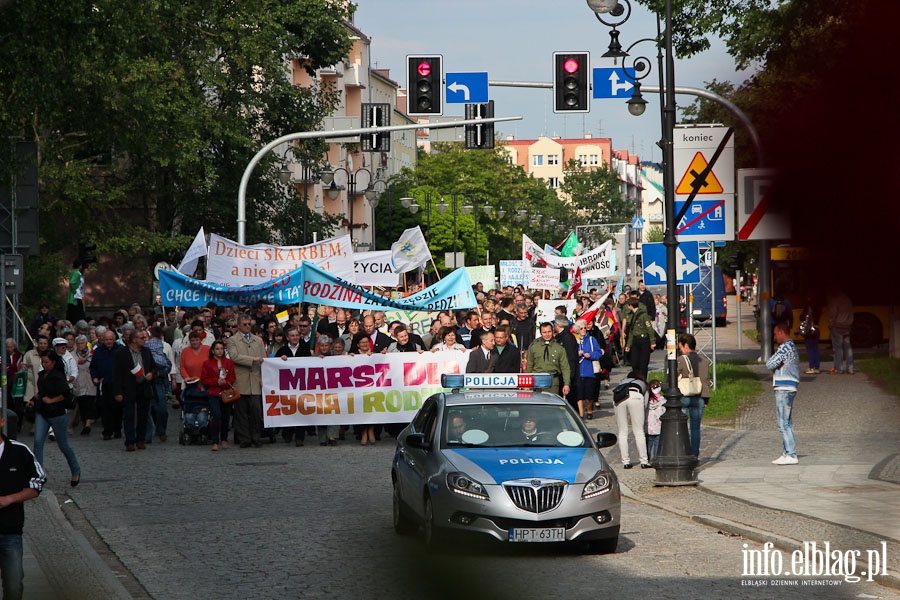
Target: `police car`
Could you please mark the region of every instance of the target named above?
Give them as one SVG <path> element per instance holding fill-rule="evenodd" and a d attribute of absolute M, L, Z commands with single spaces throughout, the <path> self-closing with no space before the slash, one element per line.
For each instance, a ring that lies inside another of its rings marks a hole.
<path fill-rule="evenodd" d="M 598 432 L 596 444 L 581 420 L 563 398 L 544 390 L 552 385 L 552 376 L 544 374 L 463 374 L 442 376 L 441 385 L 452 390 L 429 396 L 409 426 L 400 433 L 392 464 L 393 502 L 393 525 L 398 534 L 413 533 L 421 524 L 427 546 L 434 549 L 453 531 L 482 534 L 504 542 L 586 542 L 592 552 L 610 553 L 616 550 L 620 526 L 620 491 L 616 476 L 598 449 L 616 444 L 615 434 Z"/>

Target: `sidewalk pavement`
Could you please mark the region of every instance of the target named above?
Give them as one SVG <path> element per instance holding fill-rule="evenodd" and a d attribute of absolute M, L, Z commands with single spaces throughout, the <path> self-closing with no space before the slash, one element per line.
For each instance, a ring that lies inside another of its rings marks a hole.
<path fill-rule="evenodd" d="M 800 464 L 777 467 L 770 462 L 781 455 L 781 437 L 777 430 L 770 372 L 762 364 L 748 366 L 762 381 L 764 391 L 742 411 L 733 429 L 703 426 L 697 486 L 656 487 L 654 469 L 622 469 L 618 446 L 603 451 L 618 474 L 625 495 L 759 542 L 771 541 L 784 550 L 802 548 L 803 541 L 830 542 L 831 548 L 863 551 L 881 549 L 882 540 L 887 544 L 888 576 L 878 579 L 881 584 L 900 589 L 900 432 L 900 398 L 882 389 L 865 374 L 833 375 L 825 373 L 831 365 L 823 362 L 822 374 L 802 376 L 792 415 Z M 593 430 L 617 432 L 610 392 L 601 392 L 602 408 L 588 424 Z M 632 465 L 639 463 L 631 433 L 629 436 Z M 654 353 L 654 362 L 662 361 L 662 353 Z"/>

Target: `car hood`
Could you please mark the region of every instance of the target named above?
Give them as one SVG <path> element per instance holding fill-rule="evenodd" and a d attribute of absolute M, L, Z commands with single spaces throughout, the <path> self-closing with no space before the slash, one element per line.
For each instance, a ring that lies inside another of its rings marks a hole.
<path fill-rule="evenodd" d="M 540 448 L 515 447 L 513 448 L 464 448 L 444 451 L 445 456 L 455 469 L 463 472 L 485 484 L 497 484 L 511 480 L 530 478 L 550 478 L 563 480 L 569 483 L 585 483 L 597 473 L 602 464 L 597 451 L 591 448 Z"/>

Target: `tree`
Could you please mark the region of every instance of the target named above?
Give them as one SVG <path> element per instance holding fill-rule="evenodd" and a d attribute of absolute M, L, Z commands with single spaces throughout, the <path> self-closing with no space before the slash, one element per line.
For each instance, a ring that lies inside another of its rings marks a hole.
<path fill-rule="evenodd" d="M 222 5 L 195 0 L 56 2 L 51 12 L 37 0 L 23 0 L 0 4 L 0 132 L 4 139 L 17 136 L 39 141 L 42 253 L 68 250 L 77 236 L 98 242 L 99 252 L 177 261 L 201 224 L 208 230 L 233 235 L 236 219 L 236 192 L 242 171 L 260 145 L 287 132 L 312 129 L 336 106 L 335 90 L 319 87 L 301 88 L 292 84 L 287 58 L 304 57 L 301 67 L 310 70 L 338 62 L 350 48 L 350 31 L 343 26 L 351 5 L 323 0 L 287 3 L 270 0 Z M 248 190 L 248 240 L 265 241 L 296 211 L 277 184 L 275 157 L 259 166 Z"/>
<path fill-rule="evenodd" d="M 646 243 L 658 243 L 664 241 L 664 232 L 660 226 L 654 226 L 649 228 L 646 235 Z"/>
<path fill-rule="evenodd" d="M 456 246 L 458 251 L 465 252 L 467 265 L 485 264 L 489 250 L 491 263 L 501 260 L 521 258 L 521 237 L 523 233 L 541 243 L 558 243 L 576 224 L 576 215 L 548 186 L 545 181 L 531 177 L 518 166 L 509 164 L 501 145 L 492 150 L 466 150 L 461 143 L 434 144 L 431 153 L 421 153 L 414 169 L 404 169 L 390 184 L 392 203 L 381 202 L 375 210 L 379 224 L 380 248 L 396 240 L 404 229 L 419 224 L 422 228 L 438 267 L 444 268 L 444 253 L 452 251 L 454 242 L 452 209 L 453 197 L 457 198 Z M 399 206 L 399 197 L 413 197 L 420 208 L 415 215 Z M 449 207 L 444 214 L 438 213 L 437 206 L 443 199 Z M 464 214 L 458 209 L 467 203 L 473 207 L 472 214 Z M 483 208 L 487 204 L 492 207 L 491 214 L 486 214 Z M 431 197 L 430 220 L 426 198 Z M 521 209 L 523 218 L 515 220 Z M 497 211 L 501 209 L 505 212 L 502 218 Z M 476 218 L 477 222 L 477 257 L 476 251 Z"/>
<path fill-rule="evenodd" d="M 560 186 L 560 190 L 583 221 L 589 224 L 622 223 L 630 222 L 635 213 L 635 208 L 632 202 L 623 197 L 620 181 L 617 174 L 609 169 L 605 165 L 595 169 L 588 169 L 574 159 L 570 159 L 566 165 L 564 179 Z M 604 234 L 598 241 L 602 242 L 609 238 Z"/>

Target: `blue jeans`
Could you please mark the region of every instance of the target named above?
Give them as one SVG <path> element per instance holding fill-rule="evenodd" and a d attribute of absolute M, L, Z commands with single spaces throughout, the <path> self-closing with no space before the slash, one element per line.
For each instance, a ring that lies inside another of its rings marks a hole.
<path fill-rule="evenodd" d="M 155 395 L 154 399 L 149 406 L 149 416 L 147 424 L 146 441 L 151 441 L 155 432 L 158 435 L 166 434 L 167 423 L 168 419 L 168 410 L 166 394 L 170 387 L 170 383 L 168 379 L 157 380 L 154 386 Z"/>
<path fill-rule="evenodd" d="M 44 462 L 44 445 L 51 425 L 59 447 L 67 461 L 72 477 L 79 476 L 81 472 L 80 465 L 74 451 L 68 442 L 67 435 L 68 416 L 65 414 L 48 419 L 40 413 L 36 413 L 35 418 L 34 451 L 35 457 L 42 466 Z"/>
<path fill-rule="evenodd" d="M 700 426 L 705 404 L 703 398 L 699 396 L 682 396 L 683 413 L 689 417 L 689 425 L 691 448 L 692 455 L 696 457 L 699 455 L 701 436 Z"/>
<path fill-rule="evenodd" d="M 646 439 L 648 456 L 648 460 L 652 462 L 658 454 L 659 448 L 660 434 L 647 434 Z"/>
<path fill-rule="evenodd" d="M 819 338 L 806 338 L 805 342 L 808 358 L 809 369 L 820 369 Z"/>
<path fill-rule="evenodd" d="M 781 433 L 783 444 L 783 455 L 796 458 L 796 449 L 791 417 L 793 400 L 796 394 L 796 390 L 786 390 L 774 389 L 776 408 L 777 429 Z"/>
<path fill-rule="evenodd" d="M 844 334 L 831 331 L 831 337 L 833 349 L 834 370 L 839 371 L 845 370 L 850 373 L 854 372 L 854 362 L 851 344 L 850 333 Z M 842 369 L 842 365 L 846 359 L 846 369 Z"/>
<path fill-rule="evenodd" d="M 23 565 L 23 539 L 22 534 L 1 534 L 0 539 L 0 571 L 2 578 L 3 600 L 20 600 L 23 595 L 24 570 Z"/>

